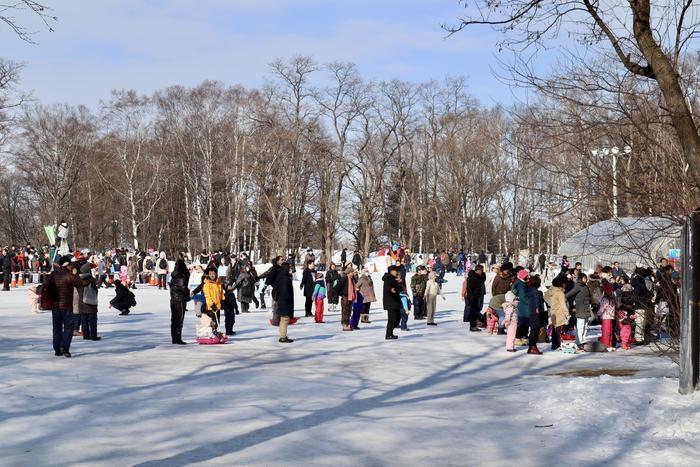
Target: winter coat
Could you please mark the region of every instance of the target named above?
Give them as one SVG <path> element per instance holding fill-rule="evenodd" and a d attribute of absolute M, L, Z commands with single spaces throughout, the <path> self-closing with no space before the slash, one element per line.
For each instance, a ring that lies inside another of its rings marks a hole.
<path fill-rule="evenodd" d="M 156 274 L 162 275 L 168 273 L 168 267 L 167 260 L 166 256 L 164 252 L 161 252 L 159 256 L 156 260 L 155 271 L 156 269 Z M 165 268 L 161 267 L 161 260 L 165 260 Z"/>
<path fill-rule="evenodd" d="M 530 313 L 528 317 L 530 327 L 540 327 L 545 326 L 548 322 L 545 306 L 545 302 L 543 293 L 540 290 L 529 286 L 528 291 L 530 295 L 529 305 Z"/>
<path fill-rule="evenodd" d="M 251 303 L 255 294 L 255 278 L 250 272 L 246 271 L 241 271 L 235 284 L 233 288 L 239 290 L 239 294 L 238 299 L 243 303 Z"/>
<path fill-rule="evenodd" d="M 493 280 L 492 284 L 491 291 L 492 296 L 503 295 L 510 291 L 512 287 L 512 277 L 509 272 L 500 272 Z"/>
<path fill-rule="evenodd" d="M 10 274 L 12 271 L 12 261 L 11 254 L 9 253 L 3 257 L 2 262 L 2 269 L 4 274 Z"/>
<path fill-rule="evenodd" d="M 428 278 L 427 274 L 421 274 L 417 273 L 412 276 L 410 284 L 413 294 L 417 296 L 424 296 L 427 282 Z"/>
<path fill-rule="evenodd" d="M 602 288 L 601 283 L 599 279 L 590 279 L 588 284 L 588 288 L 590 293 L 590 303 L 595 306 L 599 304 L 602 297 Z"/>
<path fill-rule="evenodd" d="M 120 284 L 115 287 L 116 296 L 110 301 L 111 306 L 118 310 L 123 311 L 127 310 L 133 306 L 132 294 L 130 292 L 123 284 Z"/>
<path fill-rule="evenodd" d="M 303 291 L 303 295 L 308 298 L 312 296 L 314 291 L 314 286 L 315 280 L 314 275 L 314 271 L 313 271 L 307 267 L 303 269 L 302 279 L 300 286 Z"/>
<path fill-rule="evenodd" d="M 402 290 L 402 286 L 398 282 L 395 277 L 388 273 L 385 273 L 382 279 L 383 281 L 383 305 L 385 310 L 401 310 L 402 308 L 401 300 L 399 295 Z"/>
<path fill-rule="evenodd" d="M 445 267 L 443 263 L 439 257 L 437 257 L 435 263 L 433 266 L 433 270 L 438 277 L 440 283 L 441 283 L 444 277 L 446 272 Z"/>
<path fill-rule="evenodd" d="M 360 254 L 359 253 L 355 253 L 357 254 L 354 254 L 352 259 L 352 263 L 356 265 L 358 269 L 361 267 L 362 263 L 362 258 Z"/>
<path fill-rule="evenodd" d="M 646 278 L 640 275 L 634 274 L 630 282 L 634 290 L 638 307 L 642 309 L 649 310 L 653 308 L 652 304 L 653 292 L 647 287 Z"/>
<path fill-rule="evenodd" d="M 549 313 L 552 325 L 556 327 L 562 326 L 568 324 L 569 316 L 564 290 L 559 287 L 550 287 L 544 295 L 545 302 L 549 305 Z"/>
<path fill-rule="evenodd" d="M 464 283 L 463 286 L 464 297 L 468 300 L 476 299 L 477 300 L 481 299 L 486 293 L 485 287 L 486 275 L 484 274 L 477 274 L 475 270 L 470 270 Z"/>
<path fill-rule="evenodd" d="M 519 279 L 517 279 L 512 289 L 513 293 L 515 294 L 518 299 L 518 315 L 523 318 L 528 317 L 530 313 L 530 303 L 529 303 L 531 296 L 528 292 L 529 287 L 527 283 Z"/>
<path fill-rule="evenodd" d="M 277 305 L 277 314 L 280 316 L 286 316 L 292 318 L 294 315 L 294 297 L 292 279 L 291 273 L 287 270 L 283 270 L 278 267 L 278 271 L 273 275 L 274 279 L 272 283 L 273 291 L 273 297 L 276 301 Z"/>
<path fill-rule="evenodd" d="M 505 329 L 509 326 L 511 322 L 517 322 L 518 318 L 518 306 L 515 304 L 518 302 L 506 302 L 502 304 L 504 313 L 505 316 L 502 325 Z"/>
<path fill-rule="evenodd" d="M 423 297 L 427 300 L 427 299 L 435 297 L 441 294 L 441 289 L 439 285 L 435 279 L 429 279 L 426 283 Z"/>
<path fill-rule="evenodd" d="M 599 308 L 597 314 L 601 319 L 608 319 L 610 320 L 615 319 L 616 309 L 616 305 L 615 300 L 605 296 L 601 299 Z"/>
<path fill-rule="evenodd" d="M 376 296 L 372 279 L 369 274 L 362 274 L 357 282 L 357 288 L 360 294 L 362 295 L 364 303 L 371 303 L 376 302 Z"/>
<path fill-rule="evenodd" d="M 61 268 L 51 274 L 52 282 L 50 285 L 51 289 L 50 289 L 55 299 L 55 304 L 57 309 L 73 311 L 74 300 L 74 290 L 90 282 L 90 280 L 81 280 L 78 275 L 71 273 L 67 268 Z"/>
<path fill-rule="evenodd" d="M 581 281 L 577 281 L 569 292 L 566 293 L 566 298 L 569 299 L 573 298 L 576 311 L 576 315 L 577 319 L 587 319 L 591 317 L 591 294 L 588 286 Z"/>
<path fill-rule="evenodd" d="M 88 287 L 94 288 L 96 292 L 98 291 L 93 278 L 88 284 L 82 285 L 76 289 L 78 294 L 79 301 L 78 302 L 78 309 L 80 314 L 96 314 L 98 311 L 98 305 L 91 305 L 84 303 L 83 299 L 83 295 Z"/>
<path fill-rule="evenodd" d="M 348 296 L 349 289 L 348 291 L 348 280 L 349 276 L 343 272 L 338 280 L 334 289 L 335 296 L 343 297 L 347 299 L 351 297 Z M 357 280 L 353 274 L 352 280 L 356 284 Z M 355 284 L 355 288 L 357 291 L 357 287 Z"/>
<path fill-rule="evenodd" d="M 221 285 L 217 280 L 213 280 L 206 278 L 204 282 L 203 288 L 203 292 L 205 297 L 206 305 L 206 309 L 210 311 L 221 310 L 224 297 L 223 289 Z"/>
<path fill-rule="evenodd" d="M 130 261 L 127 267 L 127 274 L 129 279 L 133 282 L 135 282 L 139 271 L 138 265 L 138 261 Z"/>
<path fill-rule="evenodd" d="M 323 300 L 326 296 L 326 289 L 325 284 L 323 279 L 318 279 L 314 284 L 314 290 L 311 298 L 315 301 L 315 300 L 319 299 Z"/>
<path fill-rule="evenodd" d="M 333 289 L 335 285 L 335 282 L 339 279 L 340 275 L 337 269 L 331 269 L 326 272 L 325 279 L 326 286 L 329 291 Z"/>
<path fill-rule="evenodd" d="M 182 274 L 174 272 L 171 277 L 170 286 L 170 294 L 171 302 L 187 303 L 190 299 L 190 292 L 189 283 L 190 275 L 188 271 L 187 274 Z"/>

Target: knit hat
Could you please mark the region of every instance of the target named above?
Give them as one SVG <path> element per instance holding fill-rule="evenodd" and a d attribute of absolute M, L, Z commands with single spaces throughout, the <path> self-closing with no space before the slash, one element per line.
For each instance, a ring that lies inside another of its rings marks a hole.
<path fill-rule="evenodd" d="M 525 281 L 529 276 L 529 272 L 525 269 L 521 270 L 517 273 L 517 278 L 523 281 Z"/>
<path fill-rule="evenodd" d="M 604 293 L 608 295 L 612 294 L 614 291 L 614 287 L 609 282 L 605 281 L 603 284 L 602 288 Z"/>
<path fill-rule="evenodd" d="M 509 303 L 515 302 L 516 298 L 515 294 L 511 291 L 510 291 L 505 294 L 505 301 Z"/>

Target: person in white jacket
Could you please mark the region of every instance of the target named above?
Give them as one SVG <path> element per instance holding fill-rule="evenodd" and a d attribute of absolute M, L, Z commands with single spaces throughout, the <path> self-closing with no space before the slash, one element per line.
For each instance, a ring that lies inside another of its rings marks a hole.
<path fill-rule="evenodd" d="M 158 289 L 167 290 L 167 277 L 169 270 L 168 263 L 165 252 L 161 251 L 157 260 L 155 269 L 158 276 Z"/>
<path fill-rule="evenodd" d="M 434 272 L 430 272 L 428 276 L 428 281 L 426 282 L 426 286 L 424 294 L 424 302 L 427 312 L 427 325 L 436 326 L 434 319 L 436 308 L 436 299 L 439 294 L 443 299 L 446 298 L 442 295 L 440 286 L 437 281 L 437 276 Z"/>

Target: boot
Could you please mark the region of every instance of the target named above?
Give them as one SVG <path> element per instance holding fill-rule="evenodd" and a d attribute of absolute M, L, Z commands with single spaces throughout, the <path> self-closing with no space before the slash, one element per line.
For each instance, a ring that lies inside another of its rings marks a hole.
<path fill-rule="evenodd" d="M 530 354 L 538 355 L 542 355 L 542 353 L 538 348 L 537 346 L 530 346 L 527 353 Z"/>
<path fill-rule="evenodd" d="M 352 331 L 353 329 L 348 325 L 343 325 L 342 328 L 343 331 Z"/>
<path fill-rule="evenodd" d="M 362 323 L 371 324 L 371 322 L 369 319 L 369 314 L 362 314 L 361 317 L 361 321 Z"/>

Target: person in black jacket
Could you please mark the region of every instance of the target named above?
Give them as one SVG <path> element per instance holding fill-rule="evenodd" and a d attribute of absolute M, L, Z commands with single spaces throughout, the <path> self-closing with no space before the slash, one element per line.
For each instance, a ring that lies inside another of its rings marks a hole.
<path fill-rule="evenodd" d="M 352 262 L 356 267 L 356 269 L 360 270 L 362 265 L 362 257 L 359 251 L 355 250 L 353 255 Z"/>
<path fill-rule="evenodd" d="M 388 318 L 385 339 L 399 339 L 393 332 L 395 328 L 399 326 L 402 306 L 400 296 L 401 286 L 397 280 L 399 276 L 399 268 L 393 265 L 388 268 L 388 272 L 384 275 L 382 279 L 384 283 L 383 292 L 383 305 L 388 314 Z"/>
<path fill-rule="evenodd" d="M 305 297 L 305 317 L 313 317 L 312 309 L 313 301 L 312 297 L 314 289 L 315 277 L 315 267 L 314 260 L 310 259 L 307 262 L 306 267 L 303 271 L 302 278 L 300 285 L 300 289 L 302 290 Z"/>
<path fill-rule="evenodd" d="M 133 297 L 133 292 L 130 292 L 122 283 L 118 278 L 114 283 L 116 295 L 110 302 L 110 308 L 114 308 L 119 311 L 122 316 L 130 314 L 130 307 L 135 306 L 135 301 Z"/>
<path fill-rule="evenodd" d="M 289 263 L 283 263 L 277 272 L 274 276 L 274 280 L 272 284 L 273 290 L 273 298 L 276 297 L 277 308 L 276 311 L 279 318 L 279 343 L 291 343 L 294 341 L 288 338 L 287 331 L 290 321 L 294 316 L 294 297 L 291 271 Z"/>
<path fill-rule="evenodd" d="M 3 291 L 10 291 L 10 285 L 11 281 L 12 273 L 13 252 L 7 248 L 4 255 L 2 264 L 3 276 Z"/>
<path fill-rule="evenodd" d="M 533 275 L 530 280 L 526 290 L 529 296 L 528 305 L 529 314 L 528 314 L 530 330 L 528 340 L 528 354 L 543 355 L 537 346 L 540 329 L 547 324 L 547 316 L 543 293 L 539 290 L 541 286 L 541 280 L 539 275 Z"/>
<path fill-rule="evenodd" d="M 329 311 L 335 311 L 339 301 L 339 297 L 335 290 L 335 286 L 340 278 L 339 272 L 337 271 L 335 263 L 331 262 L 328 271 L 325 276 L 326 287 L 327 293 L 327 298 L 329 305 Z"/>
<path fill-rule="evenodd" d="M 482 264 L 478 264 L 475 269 L 469 271 L 467 278 L 466 304 L 469 305 L 465 307 L 463 321 L 470 323 L 470 330 L 478 329 L 477 322 L 482 310 L 485 292 L 485 284 L 486 276 L 484 273 Z"/>
<path fill-rule="evenodd" d="M 183 259 L 179 258 L 175 263 L 174 269 L 171 275 L 170 288 L 171 327 L 171 333 L 172 343 L 178 345 L 184 345 L 187 343 L 182 340 L 182 331 L 187 302 L 190 300 L 191 296 L 188 286 L 190 273 Z"/>

